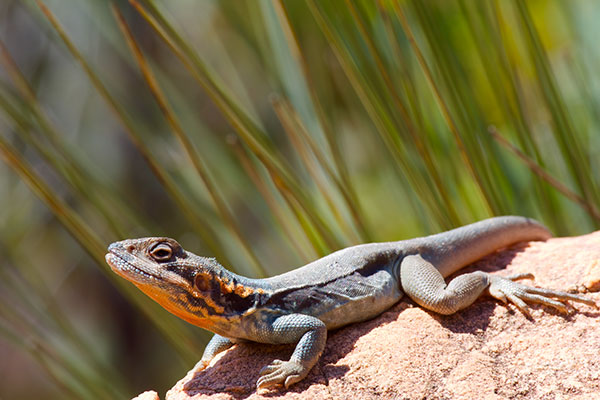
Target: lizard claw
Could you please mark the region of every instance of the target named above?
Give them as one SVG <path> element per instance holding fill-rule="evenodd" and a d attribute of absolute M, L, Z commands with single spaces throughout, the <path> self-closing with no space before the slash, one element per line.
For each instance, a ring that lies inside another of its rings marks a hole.
<path fill-rule="evenodd" d="M 496 298 L 504 302 L 510 301 L 526 316 L 531 317 L 527 302 L 536 303 L 552 307 L 563 313 L 567 313 L 567 301 L 579 302 L 596 307 L 595 301 L 584 296 L 550 289 L 546 289 L 528 286 L 515 282 L 518 279 L 532 279 L 532 274 L 518 274 L 507 277 L 502 277 L 493 275 L 489 275 L 490 284 L 488 289 L 491 296 Z"/>
<path fill-rule="evenodd" d="M 301 363 L 294 361 L 285 361 L 276 359 L 270 364 L 264 367 L 260 372 L 261 377 L 257 380 L 257 388 L 260 389 L 279 384 L 283 384 L 287 388 L 291 385 L 303 379 L 308 374 L 309 369 L 304 367 Z"/>

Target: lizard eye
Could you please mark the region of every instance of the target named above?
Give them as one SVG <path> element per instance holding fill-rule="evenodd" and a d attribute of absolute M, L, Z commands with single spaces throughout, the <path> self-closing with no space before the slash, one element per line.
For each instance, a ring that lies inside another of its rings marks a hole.
<path fill-rule="evenodd" d="M 164 243 L 160 243 L 156 245 L 150 250 L 150 255 L 157 261 L 167 261 L 172 257 L 173 251 L 171 247 L 168 244 Z"/>

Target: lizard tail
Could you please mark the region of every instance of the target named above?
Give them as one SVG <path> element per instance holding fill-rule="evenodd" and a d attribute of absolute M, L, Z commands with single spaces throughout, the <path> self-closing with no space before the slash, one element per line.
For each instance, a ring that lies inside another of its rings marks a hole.
<path fill-rule="evenodd" d="M 545 240 L 553 236 L 547 228 L 533 219 L 517 216 L 502 216 L 488 219 L 448 231 L 423 238 L 425 245 L 421 247 L 421 255 L 434 264 L 439 271 L 445 277 L 495 251 L 519 242 L 541 240 Z"/>

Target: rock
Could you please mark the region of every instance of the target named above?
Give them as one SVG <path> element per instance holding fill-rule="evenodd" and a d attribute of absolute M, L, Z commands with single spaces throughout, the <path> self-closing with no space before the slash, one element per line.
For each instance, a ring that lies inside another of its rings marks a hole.
<path fill-rule="evenodd" d="M 293 347 L 252 344 L 238 345 L 215 358 L 208 369 L 199 372 L 192 370 L 167 393 L 167 400 L 263 398 L 304 399 L 549 399 L 600 399 L 600 310 L 578 303 L 568 315 L 561 315 L 551 308 L 532 305 L 532 319 L 528 319 L 512 305 L 506 306 L 488 297 L 484 297 L 466 309 L 451 316 L 442 316 L 424 310 L 406 299 L 375 319 L 330 332 L 326 348 L 320 360 L 305 380 L 287 390 L 279 388 L 257 394 L 255 388 L 260 369 L 275 358 L 288 359 Z M 583 237 L 554 239 L 515 246 L 489 256 L 462 272 L 478 269 L 503 275 L 531 271 L 536 276 L 535 285 L 562 290 L 600 290 L 600 231 Z M 600 303 L 599 293 L 587 293 L 589 297 Z"/>
<path fill-rule="evenodd" d="M 131 400 L 160 400 L 158 395 L 157 392 L 153 391 L 147 391 L 142 393 L 133 399 Z"/>

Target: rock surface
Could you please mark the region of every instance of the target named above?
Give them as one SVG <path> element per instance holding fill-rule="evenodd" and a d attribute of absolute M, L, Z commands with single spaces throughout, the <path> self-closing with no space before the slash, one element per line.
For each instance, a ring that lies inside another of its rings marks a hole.
<path fill-rule="evenodd" d="M 141 394 L 131 400 L 160 400 L 159 396 L 158 396 L 157 392 L 153 391 L 148 391 L 141 393 Z"/>
<path fill-rule="evenodd" d="M 405 299 L 376 319 L 330 332 L 326 348 L 319 362 L 305 380 L 287 390 L 279 389 L 256 393 L 255 385 L 260 369 L 275 358 L 288 359 L 292 351 L 292 347 L 251 344 L 236 346 L 215 358 L 209 368 L 200 372 L 192 370 L 167 393 L 168 400 L 285 398 L 291 399 L 600 399 L 600 310 L 578 303 L 567 316 L 557 313 L 554 309 L 532 305 L 533 320 L 528 319 L 511 305 L 506 306 L 490 298 L 484 297 L 466 309 L 451 316 L 443 316 L 428 312 Z M 535 285 L 562 290 L 580 291 L 600 289 L 600 231 L 583 237 L 554 239 L 515 246 L 487 257 L 464 271 L 479 269 L 503 275 L 531 271 L 536 276 Z M 600 303 L 600 294 L 590 292 L 588 296 Z"/>

